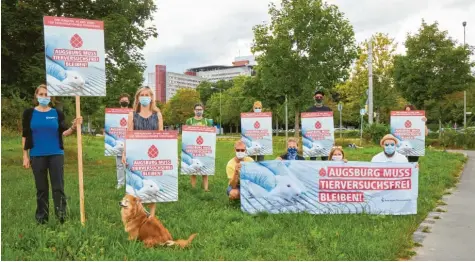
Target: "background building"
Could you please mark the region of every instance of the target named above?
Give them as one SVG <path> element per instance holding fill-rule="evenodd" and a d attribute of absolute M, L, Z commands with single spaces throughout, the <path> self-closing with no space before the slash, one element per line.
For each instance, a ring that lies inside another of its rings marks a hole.
<path fill-rule="evenodd" d="M 166 71 L 166 65 L 155 65 L 155 73 L 148 73 L 148 86 L 154 90 L 156 95 L 156 100 L 160 102 L 165 102 L 171 99 L 176 93 L 178 89 L 183 88 L 196 88 L 199 84 L 204 79 L 200 77 L 188 74 L 184 74 L 169 72 Z"/>
<path fill-rule="evenodd" d="M 253 68 L 256 64 L 254 56 L 241 56 L 235 58 L 232 66 L 220 65 L 215 65 L 192 68 L 188 69 L 184 74 L 171 72 L 167 72 L 165 65 L 156 65 L 154 73 L 148 73 L 148 86 L 154 90 L 156 95 L 156 101 L 165 102 L 171 99 L 177 92 L 181 88 L 195 88 L 203 81 L 216 82 L 222 80 L 231 80 L 238 76 L 250 76 L 254 74 Z"/>
<path fill-rule="evenodd" d="M 231 80 L 238 76 L 250 76 L 254 74 L 252 68 L 257 64 L 253 56 L 243 56 L 241 57 L 236 57 L 234 62 L 232 66 L 220 65 L 215 65 L 199 67 L 187 69 L 187 73 L 186 71 L 185 74 L 194 75 L 201 77 L 205 79 L 210 82 L 216 82 L 222 80 Z"/>

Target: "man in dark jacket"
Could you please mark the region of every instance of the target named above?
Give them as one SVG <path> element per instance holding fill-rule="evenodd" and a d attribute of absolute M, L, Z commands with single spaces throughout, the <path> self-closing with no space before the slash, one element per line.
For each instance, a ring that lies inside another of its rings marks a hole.
<path fill-rule="evenodd" d="M 325 106 L 324 106 L 323 102 L 325 94 L 324 93 L 322 90 L 316 90 L 314 94 L 315 104 L 315 105 L 309 108 L 306 112 L 319 112 L 332 111 L 329 107 Z M 323 161 L 329 160 L 327 156 L 322 156 L 321 159 Z M 314 157 L 310 157 L 310 160 L 315 160 L 318 158 Z"/>

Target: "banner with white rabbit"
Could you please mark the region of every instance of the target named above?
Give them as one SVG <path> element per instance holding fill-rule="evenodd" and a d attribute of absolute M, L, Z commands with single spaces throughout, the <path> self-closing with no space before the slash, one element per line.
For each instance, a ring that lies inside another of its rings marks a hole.
<path fill-rule="evenodd" d="M 144 203 L 169 202 L 178 200 L 178 165 L 177 132 L 167 131 L 129 131 L 126 136 L 126 160 L 127 164 L 126 173 L 126 193 L 136 196 L 141 198 Z"/>
<path fill-rule="evenodd" d="M 418 170 L 415 163 L 384 163 L 352 162 L 344 163 L 325 161 L 282 161 L 274 160 L 259 162 L 243 162 L 240 175 L 241 208 L 244 213 L 255 214 L 263 212 L 272 214 L 283 213 L 295 213 L 304 212 L 314 214 L 349 214 L 360 213 L 394 215 L 408 215 L 417 213 L 418 183 Z"/>
<path fill-rule="evenodd" d="M 127 128 L 128 114 L 133 109 L 123 108 L 105 108 L 105 133 L 104 137 L 105 143 L 105 156 L 118 156 L 122 155 L 124 147 Z"/>
<path fill-rule="evenodd" d="M 196 126 L 182 126 L 182 139 L 181 162 L 181 174 L 190 175 L 214 175 L 215 171 L 216 138 L 216 127 Z"/>
<path fill-rule="evenodd" d="M 246 144 L 247 154 L 250 155 L 273 155 L 272 138 L 272 112 L 262 112 L 260 113 L 241 113 L 241 140 Z"/>
<path fill-rule="evenodd" d="M 398 152 L 406 156 L 425 156 L 425 111 L 392 111 L 390 123 L 391 123 L 391 132 L 399 141 L 397 149 Z"/>
<path fill-rule="evenodd" d="M 309 157 L 328 156 L 334 144 L 334 131 L 333 112 L 329 111 L 330 112 L 310 112 L 301 114 L 302 131 L 303 157 Z"/>
<path fill-rule="evenodd" d="M 75 18 L 45 16 L 43 19 L 44 25 L 45 54 L 46 68 L 46 77 L 49 96 L 106 96 L 105 58 L 104 39 L 104 25 L 103 21 L 81 19 Z"/>

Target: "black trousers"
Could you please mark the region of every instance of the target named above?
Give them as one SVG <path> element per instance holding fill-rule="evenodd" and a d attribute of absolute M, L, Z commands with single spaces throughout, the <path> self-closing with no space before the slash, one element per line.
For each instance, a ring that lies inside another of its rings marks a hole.
<path fill-rule="evenodd" d="M 264 157 L 266 156 L 262 155 L 252 155 L 254 156 L 249 156 L 251 157 L 257 162 L 259 162 L 264 161 Z"/>
<path fill-rule="evenodd" d="M 66 197 L 64 191 L 64 155 L 53 155 L 49 156 L 45 156 L 31 157 L 31 166 L 33 171 L 37 193 L 36 194 L 37 202 L 36 219 L 39 224 L 48 221 L 49 211 L 49 195 L 48 172 L 49 174 L 52 190 L 55 213 L 60 222 L 64 222 L 66 214 Z"/>
<path fill-rule="evenodd" d="M 419 156 L 407 156 L 408 160 L 408 162 L 409 162 L 413 163 L 418 162 L 419 158 Z"/>
<path fill-rule="evenodd" d="M 328 159 L 328 157 L 326 156 L 322 156 L 321 159 L 323 161 L 327 161 Z M 315 161 L 317 160 L 317 157 L 310 157 L 310 160 Z"/>

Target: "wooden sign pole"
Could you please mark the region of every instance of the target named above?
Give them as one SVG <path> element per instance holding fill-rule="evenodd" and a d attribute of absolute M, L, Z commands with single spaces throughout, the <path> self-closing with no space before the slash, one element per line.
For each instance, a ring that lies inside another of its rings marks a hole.
<path fill-rule="evenodd" d="M 77 123 L 77 139 L 78 159 L 77 157 L 78 165 L 79 186 L 80 204 L 80 217 L 82 225 L 84 226 L 86 221 L 85 216 L 84 195 L 83 173 L 83 169 L 82 148 L 82 135 L 81 124 Z M 81 116 L 80 107 L 80 96 L 76 96 L 76 118 L 79 118 Z"/>

